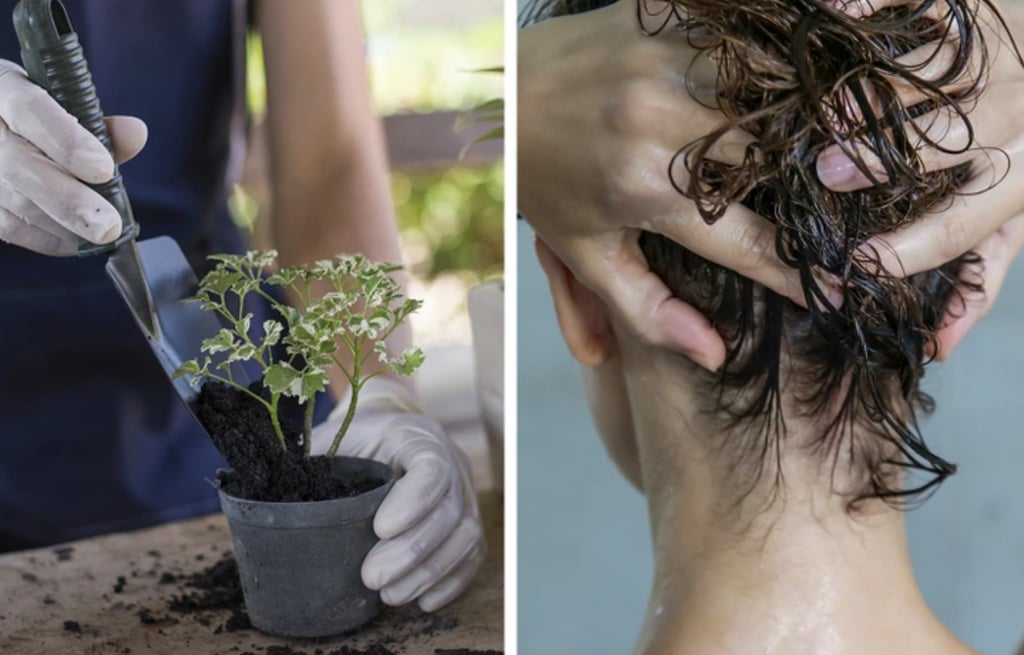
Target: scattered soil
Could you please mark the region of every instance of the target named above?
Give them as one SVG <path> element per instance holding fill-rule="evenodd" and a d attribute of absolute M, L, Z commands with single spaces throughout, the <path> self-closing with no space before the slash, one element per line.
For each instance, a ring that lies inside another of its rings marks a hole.
<path fill-rule="evenodd" d="M 322 655 L 396 655 L 396 653 L 380 643 L 375 642 L 370 644 L 364 649 L 355 648 L 347 646 L 343 646 L 338 649 L 323 653 Z"/>
<path fill-rule="evenodd" d="M 227 609 L 241 612 L 244 608 L 244 600 L 236 562 L 229 552 L 217 563 L 199 572 L 184 577 L 184 586 L 196 589 L 174 597 L 168 604 L 168 608 L 172 611 L 185 614 L 193 614 L 216 609 Z"/>
<path fill-rule="evenodd" d="M 232 633 L 254 629 L 245 610 L 243 595 L 236 562 L 231 551 L 224 551 L 218 562 L 195 573 L 166 573 L 185 588 L 184 593 L 171 597 L 166 608 L 176 614 L 188 616 L 202 626 L 215 626 L 213 634 Z M 400 624 L 388 630 L 389 634 L 361 648 L 346 645 L 333 648 L 306 646 L 304 650 L 286 646 L 271 646 L 267 648 L 247 651 L 249 655 L 397 655 L 404 652 L 404 645 L 409 639 L 421 636 L 432 636 L 455 629 L 458 625 L 457 619 L 436 614 L 399 612 L 402 616 Z M 161 627 L 174 624 L 179 620 L 167 615 L 160 616 L 148 609 L 140 609 L 137 614 L 142 625 Z M 350 634 L 357 634 L 381 624 L 395 623 L 394 608 L 386 608 L 379 617 Z M 490 655 L 501 651 L 452 650 L 439 652 L 457 655 Z"/>
<path fill-rule="evenodd" d="M 144 608 L 136 612 L 141 624 L 146 625 L 158 625 L 167 626 L 177 624 L 178 620 L 167 615 L 160 616 L 153 614 L 151 610 Z"/>
<path fill-rule="evenodd" d="M 63 624 L 63 629 L 68 632 L 77 633 L 81 633 L 82 631 L 81 625 L 76 621 L 70 620 L 66 620 Z"/>
<path fill-rule="evenodd" d="M 73 554 L 74 548 L 69 546 L 67 547 L 63 547 L 57 548 L 53 550 L 59 561 L 71 561 Z"/>
<path fill-rule="evenodd" d="M 222 383 L 211 381 L 203 385 L 196 402 L 196 415 L 232 469 L 218 473 L 219 486 L 230 495 L 251 500 L 277 502 L 319 501 L 358 495 L 384 484 L 380 479 L 340 480 L 332 476 L 330 462 L 326 457 L 303 458 L 301 450 L 301 407 L 290 398 L 281 399 L 282 429 L 286 436 L 288 451 L 283 450 L 276 436 L 267 410 L 248 394 Z M 258 380 L 248 387 L 252 392 L 268 396 Z"/>
<path fill-rule="evenodd" d="M 239 610 L 234 610 L 231 615 L 222 627 L 218 628 L 214 633 L 227 632 L 234 632 L 247 630 L 251 630 L 253 627 L 247 613 Z"/>
<path fill-rule="evenodd" d="M 311 652 L 306 650 L 298 650 L 288 646 L 271 646 L 263 651 L 263 655 L 397 655 L 397 653 L 389 649 L 384 645 L 378 642 L 373 642 L 365 648 L 357 648 L 349 646 L 343 646 L 337 649 L 327 651 L 319 648 Z M 256 655 L 258 654 L 250 651 L 239 655 Z"/>

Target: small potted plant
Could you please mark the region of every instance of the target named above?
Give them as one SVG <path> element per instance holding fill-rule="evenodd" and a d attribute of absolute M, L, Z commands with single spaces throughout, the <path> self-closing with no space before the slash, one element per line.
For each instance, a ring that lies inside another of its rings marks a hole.
<path fill-rule="evenodd" d="M 215 255 L 216 266 L 204 277 L 193 300 L 220 317 L 224 328 L 203 342 L 200 357 L 184 363 L 175 374 L 201 386 L 195 412 L 232 468 L 218 472 L 217 481 L 222 508 L 229 522 L 245 598 L 252 624 L 263 631 L 288 636 L 315 637 L 341 633 L 362 626 L 380 611 L 379 595 L 362 585 L 361 563 L 377 540 L 372 527 L 373 517 L 394 480 L 394 472 L 382 462 L 335 456 L 355 414 L 360 390 L 370 378 L 389 372 L 410 376 L 421 364 L 424 355 L 416 348 L 391 357 L 384 342 L 421 303 L 405 297 L 392 275 L 401 266 L 371 261 L 360 255 L 344 255 L 309 266 L 288 267 L 269 274 L 278 253 L 253 251 L 243 255 Z M 340 371 L 351 387 L 350 401 L 342 424 L 324 456 L 311 456 L 310 445 L 317 394 L 328 389 L 330 368 Z M 267 302 L 276 316 L 257 326 L 247 306 L 255 295 Z M 293 305 L 280 302 L 274 288 L 292 296 Z M 330 289 L 315 299 L 313 286 Z"/>

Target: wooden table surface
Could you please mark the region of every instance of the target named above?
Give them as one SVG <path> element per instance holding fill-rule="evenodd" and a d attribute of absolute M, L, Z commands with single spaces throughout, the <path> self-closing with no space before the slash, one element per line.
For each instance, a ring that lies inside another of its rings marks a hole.
<path fill-rule="evenodd" d="M 232 632 L 222 629 L 231 612 L 219 609 L 198 614 L 179 614 L 168 610 L 168 600 L 187 591 L 182 582 L 160 584 L 160 577 L 166 572 L 176 576 L 202 571 L 231 550 L 231 539 L 224 519 L 220 514 L 145 530 L 99 537 L 67 545 L 71 550 L 50 548 L 0 555 L 0 653 L 7 655 L 182 655 L 273 655 L 283 653 L 366 655 L 430 655 L 447 650 L 503 650 L 503 511 L 499 494 L 489 490 L 480 496 L 488 544 L 488 557 L 472 586 L 456 603 L 432 615 L 423 615 L 415 606 L 386 610 L 380 619 L 356 635 L 316 641 L 273 638 L 252 629 Z M 146 609 L 156 621 L 143 624 L 139 614 Z M 78 622 L 79 630 L 68 630 L 66 621 Z"/>

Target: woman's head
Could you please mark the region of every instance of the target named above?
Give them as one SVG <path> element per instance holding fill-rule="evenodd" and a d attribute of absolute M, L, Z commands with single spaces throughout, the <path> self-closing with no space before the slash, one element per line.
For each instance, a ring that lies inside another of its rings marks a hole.
<path fill-rule="evenodd" d="M 680 297 L 708 316 L 729 343 L 729 359 L 716 377 L 691 368 L 686 372 L 701 410 L 723 426 L 716 449 L 755 481 L 766 471 L 777 476 L 781 469 L 773 464 L 785 446 L 812 450 L 833 467 L 840 459 L 849 473 L 835 490 L 853 500 L 874 497 L 898 500 L 933 487 L 956 468 L 929 449 L 917 429 L 916 414 L 932 407 L 920 384 L 937 332 L 948 312 L 957 312 L 964 292 L 978 292 L 979 258 L 970 253 L 932 271 L 902 278 L 897 271 L 885 271 L 867 239 L 911 223 L 938 204 L 950 202 L 970 173 L 968 166 L 926 174 L 916 148 L 932 139 L 911 121 L 937 108 L 947 108 L 940 119 L 969 122 L 969 115 L 947 109 L 957 105 L 968 109 L 986 74 L 988 47 L 977 20 L 982 9 L 989 19 L 997 15 L 993 7 L 976 0 L 936 0 L 884 10 L 867 19 L 851 19 L 824 2 L 813 0 L 679 0 L 671 3 L 638 1 L 638 19 L 653 33 L 683 24 L 718 68 L 718 102 L 728 119 L 721 129 L 693 143 L 683 145 L 668 171 L 679 192 L 693 199 L 712 225 L 731 202 L 742 202 L 777 225 L 777 255 L 802 274 L 808 310 L 655 234 L 642 234 L 639 244 L 653 271 Z M 837 193 L 826 189 L 817 178 L 816 161 L 823 148 L 838 142 L 878 184 L 865 192 Z M 742 167 L 723 167 L 705 156 L 716 139 L 737 125 L 757 137 Z M 928 80 L 921 66 L 906 65 L 899 56 L 938 40 L 947 44 L 928 65 Z M 556 13 L 573 13 L 609 3 L 567 1 L 548 5 Z M 841 307 L 830 306 L 822 280 L 839 281 L 845 293 Z M 799 444 L 786 442 L 794 421 L 812 426 Z M 898 89 L 913 89 L 921 101 L 906 107 L 896 93 Z M 908 468 L 918 472 L 911 480 L 902 475 Z"/>

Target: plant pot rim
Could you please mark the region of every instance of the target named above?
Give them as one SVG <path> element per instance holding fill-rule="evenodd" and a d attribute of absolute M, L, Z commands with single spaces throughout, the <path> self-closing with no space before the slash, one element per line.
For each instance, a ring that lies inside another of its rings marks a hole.
<path fill-rule="evenodd" d="M 290 529 L 307 527 L 312 528 L 328 525 L 337 525 L 366 519 L 367 509 L 371 517 L 395 481 L 395 471 L 388 465 L 373 459 L 344 456 L 333 457 L 332 465 L 336 468 L 355 465 L 362 466 L 372 474 L 378 474 L 383 481 L 380 485 L 356 495 L 326 500 L 310 501 L 263 501 L 234 496 L 221 489 L 217 479 L 213 483 L 221 498 L 222 511 L 230 520 L 255 525 Z"/>

